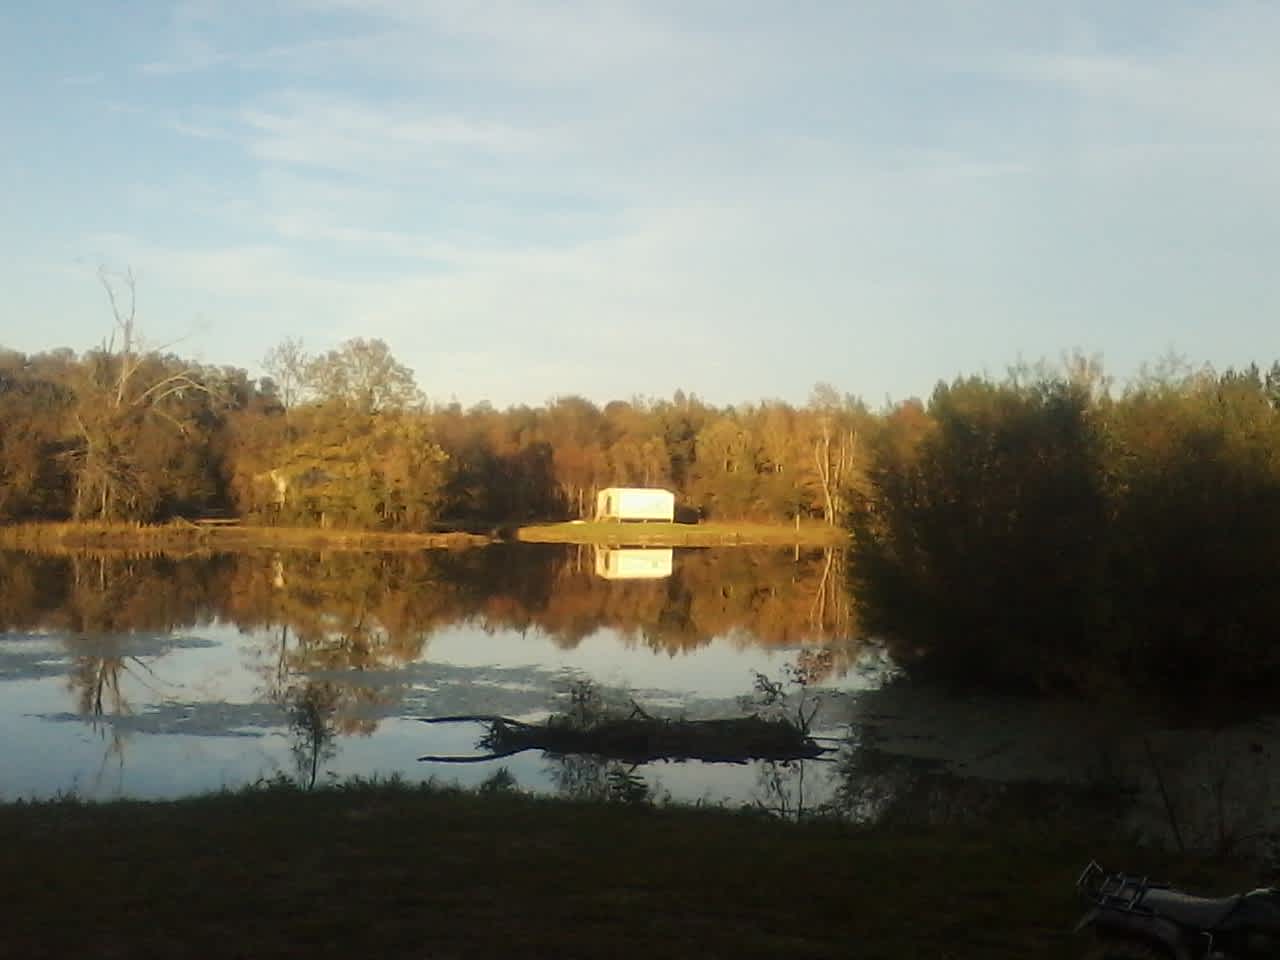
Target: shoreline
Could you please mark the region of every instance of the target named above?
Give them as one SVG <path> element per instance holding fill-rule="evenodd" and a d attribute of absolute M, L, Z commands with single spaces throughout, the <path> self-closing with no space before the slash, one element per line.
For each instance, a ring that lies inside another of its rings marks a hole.
<path fill-rule="evenodd" d="M 41 523 L 0 526 L 0 548 L 41 551 L 110 549 L 201 552 L 261 549 L 337 550 L 342 551 L 384 551 L 438 549 L 463 549 L 486 545 L 495 541 L 491 536 L 461 532 L 422 533 L 414 532 L 388 532 L 246 525 L 204 526 L 187 522 L 151 525 L 116 523 Z"/>
<path fill-rule="evenodd" d="M 360 551 L 401 551 L 470 549 L 501 542 L 552 543 L 575 545 L 669 547 L 786 546 L 829 547 L 848 543 L 847 534 L 841 529 L 822 526 L 793 527 L 785 524 L 737 523 L 676 524 L 635 524 L 576 522 L 501 527 L 502 533 L 375 531 L 229 524 L 207 525 L 178 521 L 164 524 L 96 523 L 26 523 L 0 526 L 0 548 L 44 552 L 95 550 L 179 551 L 191 553 L 260 549 L 278 549 Z"/>

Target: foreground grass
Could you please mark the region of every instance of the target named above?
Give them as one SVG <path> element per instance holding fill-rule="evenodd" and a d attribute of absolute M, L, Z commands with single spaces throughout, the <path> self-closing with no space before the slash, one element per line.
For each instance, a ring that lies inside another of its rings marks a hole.
<path fill-rule="evenodd" d="M 1082 946 L 1067 933 L 1078 912 L 1071 889 L 1076 874 L 1089 858 L 1174 877 L 1207 892 L 1247 887 L 1254 880 L 1240 867 L 1156 856 L 1118 843 L 1030 824 L 993 831 L 953 829 L 856 829 L 834 823 L 794 824 L 714 810 L 589 805 L 506 794 L 486 796 L 392 785 L 367 785 L 305 793 L 277 788 L 162 803 L 120 802 L 99 805 L 62 802 L 0 806 L 0 881 L 6 909 L 0 956 L 241 957 L 709 957 L 1010 958 L 1079 956 Z"/>
<path fill-rule="evenodd" d="M 182 522 L 156 525 L 90 522 L 86 523 L 46 523 L 0 526 L 0 547 L 46 551 L 55 550 L 103 549 L 211 551 L 265 547 L 280 549 L 378 551 L 468 547 L 492 542 L 490 537 L 457 532 L 439 533 L 387 532 L 241 525 L 203 526 Z"/>
<path fill-rule="evenodd" d="M 822 524 L 803 525 L 798 528 L 788 524 L 713 522 L 694 524 L 668 523 L 628 523 L 588 521 L 527 526 L 517 530 L 517 539 L 530 542 L 663 546 L 795 545 L 827 546 L 847 543 L 847 533 L 841 529 Z"/>

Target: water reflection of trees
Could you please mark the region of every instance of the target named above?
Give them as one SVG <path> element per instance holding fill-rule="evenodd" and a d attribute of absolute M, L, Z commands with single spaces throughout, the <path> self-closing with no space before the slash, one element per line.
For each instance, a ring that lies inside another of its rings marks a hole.
<path fill-rule="evenodd" d="M 277 705 L 291 727 L 300 780 L 308 783 L 330 757 L 332 734 L 368 734 L 401 694 L 396 669 L 423 658 L 433 632 L 462 622 L 492 631 L 537 629 L 568 650 L 603 628 L 615 631 L 625 644 L 678 656 L 724 636 L 739 646 L 809 647 L 815 682 L 846 671 L 854 656 L 856 628 L 844 590 L 843 551 L 681 551 L 670 579 L 644 581 L 606 580 L 597 577 L 589 548 L 497 547 L 479 550 L 412 554 L 261 552 L 182 558 L 159 555 L 87 554 L 53 556 L 0 553 L 0 630 L 42 629 L 60 634 L 71 658 L 68 683 L 80 713 L 112 740 L 108 749 L 122 760 L 124 741 L 111 719 L 130 713 L 125 687 L 155 687 L 148 660 L 172 634 L 217 622 L 234 624 L 250 638 L 244 649 L 262 683 L 261 700 Z"/>
<path fill-rule="evenodd" d="M 565 754 L 548 757 L 549 762 L 548 771 L 551 782 L 557 794 L 565 798 L 579 801 L 641 804 L 663 799 L 655 796 L 653 787 L 639 774 L 640 765 L 624 763 L 592 755 Z"/>
<path fill-rule="evenodd" d="M 818 760 L 793 760 L 789 761 L 765 761 L 759 764 L 753 801 L 757 809 L 783 819 L 798 820 L 817 815 L 827 815 L 831 812 L 829 804 L 824 804 L 820 799 L 830 788 L 823 781 L 826 771 L 826 764 Z"/>
<path fill-rule="evenodd" d="M 42 629 L 84 636 L 144 632 L 163 633 L 207 622 L 217 615 L 238 564 L 234 558 L 223 556 L 195 560 L 170 558 L 162 555 L 77 554 L 53 556 L 0 551 L 0 629 Z"/>
<path fill-rule="evenodd" d="M 1273 757 L 1276 734 L 1275 723 L 1263 722 L 1243 727 L 1186 733 L 1177 739 L 1147 736 L 1129 749 L 1127 774 L 1140 801 L 1145 830 L 1170 846 L 1212 853 L 1221 856 L 1242 853 L 1269 853 L 1273 860 L 1280 849 L 1280 810 L 1275 802 L 1280 793 L 1280 783 Z"/>
<path fill-rule="evenodd" d="M 1280 821 L 1275 801 L 1280 785 L 1269 749 L 1252 730 L 1215 731 L 1165 731 L 1161 734 L 1116 738 L 1104 746 L 1108 754 L 1103 765 L 1065 769 L 1052 779 L 1018 779 L 968 774 L 947 758 L 895 753 L 864 742 L 843 748 L 834 769 L 834 790 L 822 810 L 857 822 L 904 826 L 952 826 L 1036 824 L 1046 827 L 1095 827 L 1104 836 L 1118 823 L 1139 840 L 1168 848 L 1220 856 L 1245 854 L 1275 857 L 1280 848 Z M 785 781 L 775 774 L 761 779 L 762 797 L 776 799 Z"/>
<path fill-rule="evenodd" d="M 65 641 L 72 658 L 66 684 L 75 700 L 78 713 L 104 742 L 103 758 L 98 773 L 95 789 L 100 785 L 108 763 L 115 760 L 121 779 L 123 775 L 126 739 L 118 721 L 133 714 L 133 709 L 124 685 L 125 679 L 163 697 L 163 683 L 143 657 L 129 651 L 130 636 L 120 634 L 72 635 Z"/>
<path fill-rule="evenodd" d="M 104 749 L 95 787 L 99 786 L 109 762 L 114 759 L 122 779 L 126 738 L 112 719 L 128 714 L 131 710 L 121 684 L 121 675 L 126 672 L 126 660 L 111 644 L 97 644 L 91 649 L 86 641 L 80 640 L 86 649 L 74 658 L 68 678 L 68 687 L 76 700 L 79 714 L 88 721 L 91 728 L 104 741 Z"/>
<path fill-rule="evenodd" d="M 307 682 L 291 692 L 283 704 L 287 709 L 292 752 L 298 784 L 308 790 L 314 788 L 320 771 L 325 763 L 335 757 L 337 752 L 335 719 L 342 693 L 334 684 L 313 682 Z"/>
<path fill-rule="evenodd" d="M 0 629 L 50 629 L 72 635 L 181 630 L 216 620 L 233 623 L 246 632 L 274 635 L 272 646 L 279 672 L 373 670 L 419 660 L 433 631 L 466 621 L 491 630 L 541 630 L 566 649 L 602 629 L 614 629 L 628 642 L 673 654 L 698 648 L 724 636 L 743 646 L 824 646 L 834 651 L 831 672 L 846 670 L 857 627 L 843 589 L 843 552 L 835 550 L 791 551 L 707 550 L 681 552 L 672 578 L 658 581 L 607 581 L 594 576 L 590 554 L 574 548 L 497 548 L 414 554 L 308 553 L 250 553 L 178 559 L 161 556 L 37 556 L 0 553 Z"/>

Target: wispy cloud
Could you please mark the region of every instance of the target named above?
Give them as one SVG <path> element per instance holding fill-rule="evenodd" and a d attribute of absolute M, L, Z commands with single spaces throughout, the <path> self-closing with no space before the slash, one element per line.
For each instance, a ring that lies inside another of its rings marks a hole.
<path fill-rule="evenodd" d="M 1280 81 L 1280 65 L 1269 56 L 1265 61 L 1226 63 L 1192 56 L 1137 59 L 1130 55 L 1060 55 L 1012 58 L 1012 71 L 1026 77 L 1055 84 L 1096 102 L 1145 111 L 1157 117 L 1191 119 L 1202 128 L 1232 126 L 1242 131 L 1273 132 L 1280 128 L 1280 119 L 1270 107 L 1271 93 Z"/>
<path fill-rule="evenodd" d="M 173 120 L 170 125 L 174 131 L 184 136 L 202 140 L 219 141 L 228 141 L 233 139 L 233 135 L 224 129 L 178 120 Z"/>
<path fill-rule="evenodd" d="M 305 167 L 320 167 L 357 173 L 410 171 L 425 163 L 434 166 L 464 156 L 527 153 L 548 143 L 546 133 L 457 115 L 437 114 L 414 104 L 391 105 L 313 94 L 281 97 L 272 105 L 248 108 L 241 114 L 249 150 L 263 160 Z"/>
<path fill-rule="evenodd" d="M 231 63 L 238 58 L 227 52 L 205 51 L 198 53 L 190 53 L 180 59 L 148 61 L 139 65 L 138 69 L 141 74 L 156 77 L 168 77 L 205 71 Z"/>
<path fill-rule="evenodd" d="M 1126 140 L 1183 141 L 1194 149 L 1203 144 L 1271 140 L 1280 130 L 1280 118 L 1275 113 L 1273 92 L 1280 83 L 1280 63 L 1274 55 L 1276 39 L 1280 36 L 1280 8 L 1273 5 L 1230 0 L 1214 4 L 1171 4 L 1167 16 L 1146 25 L 1150 33 L 1143 43 L 1096 43 L 1088 47 L 1013 53 L 996 61 L 1016 80 L 1055 87 L 1077 98 L 1077 117 L 1088 125 L 1071 128 L 1076 138 L 1108 143 Z"/>
<path fill-rule="evenodd" d="M 137 67 L 138 73 L 160 79 L 225 69 L 249 72 L 322 76 L 327 65 L 351 59 L 364 48 L 367 37 L 322 37 L 291 43 L 249 48 L 237 45 L 222 47 L 210 37 L 179 43 L 170 57 L 142 62 Z"/>
<path fill-rule="evenodd" d="M 60 85 L 67 87 L 90 87 L 100 85 L 105 79 L 105 73 L 98 71 L 96 72 L 66 74 L 59 79 Z"/>

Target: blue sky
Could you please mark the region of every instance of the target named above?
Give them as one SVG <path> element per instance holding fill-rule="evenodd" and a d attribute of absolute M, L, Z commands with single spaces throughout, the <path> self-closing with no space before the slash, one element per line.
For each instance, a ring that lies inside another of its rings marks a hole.
<path fill-rule="evenodd" d="M 856 2 L 293 0 L 7 2 L 0 17 L 0 282 L 7 293 L 0 344 L 27 351 L 98 344 L 110 330 L 98 265 L 137 273 L 140 321 L 147 338 L 204 361 L 257 368 L 268 347 L 290 335 L 321 351 L 355 335 L 383 337 L 433 400 L 511 404 L 576 392 L 598 400 L 690 390 L 720 404 L 775 397 L 800 402 L 820 380 L 872 402 L 928 392 L 936 380 L 1083 349 L 1121 378 L 1170 351 L 1220 367 L 1279 357 L 1280 123 L 1280 4 L 1135 0 L 1126 3 Z"/>

